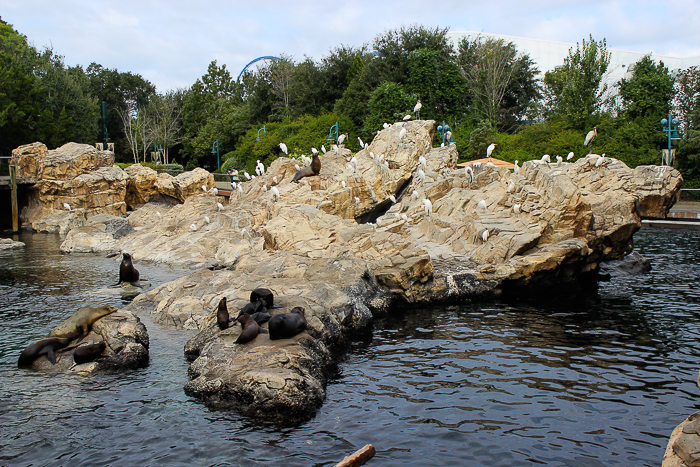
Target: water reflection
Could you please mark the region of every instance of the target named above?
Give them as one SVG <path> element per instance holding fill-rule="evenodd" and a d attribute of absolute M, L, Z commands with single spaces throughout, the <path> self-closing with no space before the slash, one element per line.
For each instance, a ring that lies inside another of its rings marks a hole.
<path fill-rule="evenodd" d="M 599 285 L 597 292 L 569 296 L 560 292 L 536 299 L 518 297 L 492 303 L 422 309 L 388 317 L 377 324 L 370 340 L 353 344 L 336 379 L 328 386 L 326 402 L 314 419 L 294 428 L 281 428 L 238 417 L 235 413 L 211 411 L 183 394 L 187 366 L 182 346 L 190 334 L 157 325 L 142 315 L 151 337 L 150 367 L 124 374 L 94 377 L 50 376 L 15 368 L 17 356 L 27 342 L 44 335 L 69 311 L 93 296 L 95 290 L 117 281 L 118 262 L 94 256 L 59 256 L 54 236 L 31 236 L 26 252 L 0 253 L 0 317 L 4 325 L 0 356 L 0 462 L 12 465 L 252 465 L 329 466 L 369 442 L 379 450 L 371 465 L 502 466 L 534 465 L 600 466 L 659 465 L 671 430 L 698 407 L 697 373 L 700 293 L 695 286 L 700 275 L 700 243 L 697 231 L 643 229 L 636 236 L 636 245 L 652 262 L 653 270 L 649 275 L 615 279 Z M 184 273 L 158 265 L 136 265 L 156 285 Z M 125 302 L 119 297 L 108 297 L 118 307 Z"/>

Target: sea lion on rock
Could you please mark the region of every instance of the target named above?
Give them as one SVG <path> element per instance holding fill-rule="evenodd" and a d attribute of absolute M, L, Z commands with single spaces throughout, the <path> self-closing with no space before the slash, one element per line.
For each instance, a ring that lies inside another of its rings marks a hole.
<path fill-rule="evenodd" d="M 312 161 L 310 166 L 304 168 L 296 172 L 294 176 L 292 181 L 296 183 L 301 179 L 305 177 L 314 176 L 319 174 L 321 169 L 321 162 L 318 153 L 314 153 Z"/>
<path fill-rule="evenodd" d="M 242 314 L 236 319 L 241 323 L 242 331 L 240 335 L 236 341 L 239 344 L 243 344 L 251 341 L 257 337 L 261 330 L 258 324 L 250 315 L 246 314 Z"/>
<path fill-rule="evenodd" d="M 56 363 L 56 359 L 55 352 L 66 347 L 71 341 L 81 335 L 81 333 L 77 331 L 69 333 L 64 337 L 52 337 L 41 339 L 29 345 L 21 354 L 18 360 L 18 367 L 30 367 L 34 361 L 44 354 L 50 362 L 55 365 Z"/>
<path fill-rule="evenodd" d="M 99 357 L 100 357 L 106 348 L 106 341 L 99 341 L 101 342 L 90 344 L 86 344 L 76 347 L 73 356 L 76 364 L 81 364 L 93 361 Z"/>
<path fill-rule="evenodd" d="M 251 293 L 250 298 L 250 302 L 254 302 L 258 300 L 263 300 L 266 308 L 280 308 L 280 305 L 274 306 L 274 295 L 272 291 L 268 289 L 264 288 L 255 288 Z"/>
<path fill-rule="evenodd" d="M 270 314 L 267 310 L 266 308 L 262 308 L 262 310 L 257 312 L 250 316 L 260 325 L 261 325 L 267 322 L 271 319 L 271 315 Z"/>
<path fill-rule="evenodd" d="M 138 283 L 140 274 L 134 267 L 130 253 L 123 253 L 122 261 L 120 265 L 119 278 L 119 282 L 114 286 L 117 286 L 125 282 L 137 287 L 141 287 L 142 286 Z"/>
<path fill-rule="evenodd" d="M 111 305 L 103 305 L 98 307 L 89 307 L 91 306 L 82 307 L 72 316 L 60 324 L 50 332 L 49 336 L 56 337 L 65 337 L 71 333 L 77 331 L 84 335 L 88 333 L 93 323 L 101 318 L 117 311 L 119 309 Z"/>
<path fill-rule="evenodd" d="M 223 330 L 227 329 L 229 327 L 229 323 L 231 322 L 229 313 L 227 307 L 226 297 L 222 297 L 218 305 L 217 316 L 217 323 L 220 329 Z"/>
<path fill-rule="evenodd" d="M 270 318 L 268 326 L 271 340 L 287 338 L 291 338 L 305 330 L 308 325 L 304 316 L 304 308 L 300 307 L 295 307 L 288 313 L 275 315 Z"/>

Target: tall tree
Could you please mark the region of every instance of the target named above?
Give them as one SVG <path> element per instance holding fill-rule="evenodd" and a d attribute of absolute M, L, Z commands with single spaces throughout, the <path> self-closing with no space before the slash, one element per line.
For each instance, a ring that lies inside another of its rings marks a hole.
<path fill-rule="evenodd" d="M 409 73 L 408 86 L 410 92 L 419 97 L 422 103 L 421 118 L 426 119 L 443 119 L 448 114 L 454 114 L 464 110 L 468 104 L 467 100 L 466 83 L 457 65 L 450 56 L 439 50 L 432 50 L 425 48 L 413 50 L 408 56 Z M 410 105 L 409 110 L 413 109 L 414 105 Z"/>
<path fill-rule="evenodd" d="M 544 81 L 547 101 L 547 114 L 567 120 L 573 128 L 584 129 L 590 122 L 591 118 L 599 112 L 603 103 L 603 97 L 607 90 L 607 84 L 602 82 L 610 61 L 611 54 L 607 50 L 605 38 L 597 43 L 590 35 L 588 43 L 584 40 L 574 48 L 570 49 L 563 65 L 545 73 Z"/>
<path fill-rule="evenodd" d="M 643 118 L 652 119 L 655 126 L 660 119 L 668 115 L 675 92 L 674 87 L 674 79 L 669 73 L 663 62 L 656 63 L 650 55 L 646 55 L 633 65 L 631 78 L 621 78 L 618 84 L 619 92 L 622 102 L 624 114 L 630 119 Z"/>

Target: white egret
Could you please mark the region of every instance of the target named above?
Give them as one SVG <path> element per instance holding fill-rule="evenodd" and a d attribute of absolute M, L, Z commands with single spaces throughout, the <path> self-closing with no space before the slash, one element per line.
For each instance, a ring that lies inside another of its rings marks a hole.
<path fill-rule="evenodd" d="M 423 183 L 425 179 L 425 174 L 421 168 L 419 167 L 416 172 L 416 182 L 419 183 Z"/>
<path fill-rule="evenodd" d="M 547 164 L 551 163 L 551 159 L 549 155 L 547 154 L 546 154 L 542 156 L 541 159 L 542 162 L 546 162 Z"/>
<path fill-rule="evenodd" d="M 485 210 L 487 206 L 485 200 L 481 199 L 477 204 L 478 207 Z"/>
<path fill-rule="evenodd" d="M 364 144 L 361 138 L 358 136 L 357 138 L 359 142 L 360 147 L 363 148 L 364 148 Z"/>
<path fill-rule="evenodd" d="M 211 221 L 209 217 L 207 216 L 205 216 L 204 219 L 207 224 L 211 223 Z"/>
<path fill-rule="evenodd" d="M 420 155 L 418 161 L 419 159 L 419 163 L 422 165 L 423 169 L 425 169 L 427 165 L 427 162 L 424 156 Z"/>
<path fill-rule="evenodd" d="M 489 145 L 487 149 L 487 158 L 490 158 L 497 144 L 498 143 L 493 143 Z"/>
<path fill-rule="evenodd" d="M 516 159 L 514 163 L 513 173 L 517 175 L 518 174 L 519 174 L 520 169 L 518 165 L 518 161 Z"/>
<path fill-rule="evenodd" d="M 207 188 L 206 185 L 202 185 L 201 187 L 204 192 L 207 192 Z"/>
<path fill-rule="evenodd" d="M 248 171 L 244 171 L 244 175 L 249 181 L 251 178 L 251 176 L 246 172 Z"/>
<path fill-rule="evenodd" d="M 217 205 L 218 210 L 220 211 L 224 209 L 224 208 L 223 204 L 222 204 L 218 202 Z"/>
<path fill-rule="evenodd" d="M 267 192 L 267 186 L 263 184 L 262 187 L 263 191 L 266 192 Z"/>
<path fill-rule="evenodd" d="M 445 134 L 445 139 L 447 142 L 449 144 L 452 138 L 452 132 L 448 130 Z"/>
<path fill-rule="evenodd" d="M 387 128 L 391 127 L 391 125 L 385 122 L 384 124 L 383 122 L 383 129 L 387 129 Z"/>
<path fill-rule="evenodd" d="M 282 152 L 288 155 L 288 149 L 285 143 L 279 143 L 279 147 L 281 148 Z"/>
<path fill-rule="evenodd" d="M 431 214 L 432 212 L 432 204 L 430 200 L 428 199 L 423 199 L 422 202 L 424 206 L 424 210 L 426 214 Z"/>
<path fill-rule="evenodd" d="M 278 181 L 277 176 L 273 176 L 273 183 L 278 184 Z"/>
<path fill-rule="evenodd" d="M 321 150 L 324 155 L 325 153 L 326 155 L 327 151 L 324 145 L 321 145 Z"/>
<path fill-rule="evenodd" d="M 160 212 L 158 211 L 156 211 L 156 215 L 157 213 L 158 218 L 162 218 L 162 216 Z"/>
<path fill-rule="evenodd" d="M 355 203 L 358 204 L 360 203 L 360 198 L 358 197 L 354 197 Z"/>
<path fill-rule="evenodd" d="M 412 191 L 411 200 L 414 201 L 418 199 L 418 193 L 415 189 Z"/>
<path fill-rule="evenodd" d="M 399 133 L 399 138 L 401 141 L 406 134 L 407 132 L 408 131 L 404 128 L 402 128 Z"/>
<path fill-rule="evenodd" d="M 348 135 L 347 133 L 345 134 L 341 134 L 338 138 L 338 145 L 342 145 L 344 141 Z"/>
<path fill-rule="evenodd" d="M 71 206 L 67 203 L 63 203 L 63 207 L 67 209 L 69 211 L 71 211 Z"/>
<path fill-rule="evenodd" d="M 350 161 L 350 163 L 353 167 L 354 171 L 358 170 L 357 169 L 358 162 L 355 156 L 353 156 Z"/>
<path fill-rule="evenodd" d="M 194 223 L 190 225 L 190 229 L 193 231 L 197 231 L 197 227 Z"/>
<path fill-rule="evenodd" d="M 300 170 L 300 166 L 297 164 L 295 164 L 295 168 L 298 172 Z"/>
<path fill-rule="evenodd" d="M 567 161 L 571 160 L 574 156 L 574 152 L 570 152 L 567 156 Z"/>
<path fill-rule="evenodd" d="M 239 183 L 237 189 L 238 192 L 241 193 L 243 192 L 242 188 L 242 184 Z"/>
<path fill-rule="evenodd" d="M 513 212 L 516 214 L 518 214 L 520 211 L 521 204 L 514 204 L 513 207 Z"/>
<path fill-rule="evenodd" d="M 474 179 L 474 173 L 471 167 L 467 166 L 466 168 L 465 166 L 465 176 L 468 176 L 469 178 L 469 183 L 472 183 Z"/>
<path fill-rule="evenodd" d="M 346 187 L 346 183 L 343 179 L 341 182 L 341 186 L 344 188 Z"/>
<path fill-rule="evenodd" d="M 280 194 L 278 188 L 273 186 L 270 190 L 271 190 L 275 199 L 279 199 L 280 198 Z"/>
<path fill-rule="evenodd" d="M 486 242 L 488 240 L 489 236 L 489 232 L 486 228 L 482 234 L 482 238 L 483 242 Z"/>
<path fill-rule="evenodd" d="M 605 154 L 602 154 L 601 157 L 598 158 L 595 163 L 595 167 L 599 167 L 602 165 L 605 158 Z"/>
<path fill-rule="evenodd" d="M 392 195 L 388 198 L 393 202 L 391 203 L 396 204 L 397 201 L 394 195 Z"/>
<path fill-rule="evenodd" d="M 586 136 L 584 142 L 584 146 L 589 146 L 590 148 L 589 154 L 592 153 L 592 143 L 595 138 L 597 135 L 597 127 L 594 127 Z"/>
<path fill-rule="evenodd" d="M 557 166 L 560 166 L 563 161 L 563 158 L 561 156 L 557 155 L 556 158 L 557 162 Z"/>
<path fill-rule="evenodd" d="M 419 116 L 419 113 L 422 107 L 420 100 L 419 99 L 414 107 L 414 113 L 418 114 Z"/>
<path fill-rule="evenodd" d="M 407 121 L 411 119 L 412 118 L 410 114 L 408 114 L 403 117 L 403 121 Z"/>
<path fill-rule="evenodd" d="M 512 180 L 509 183 L 508 187 L 506 191 L 509 193 L 510 193 L 514 190 L 515 186 Z"/>
<path fill-rule="evenodd" d="M 407 221 L 408 221 L 408 218 L 406 214 L 402 213 L 400 216 L 402 220 Z"/>

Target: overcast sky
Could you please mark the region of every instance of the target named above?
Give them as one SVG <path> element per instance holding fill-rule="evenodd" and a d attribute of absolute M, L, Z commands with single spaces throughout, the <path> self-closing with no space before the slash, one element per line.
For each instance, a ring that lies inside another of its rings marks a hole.
<path fill-rule="evenodd" d="M 474 31 L 574 43 L 592 34 L 595 40 L 606 39 L 609 48 L 681 57 L 700 56 L 700 0 L 647 0 L 591 0 L 587 2 L 558 0 L 471 0 L 430 2 L 413 0 L 323 2 L 310 0 L 269 1 L 99 0 L 1 0 L 0 15 L 39 49 L 51 45 L 55 52 L 65 57 L 66 64 L 86 66 L 93 62 L 121 71 L 138 73 L 157 86 L 158 91 L 190 86 L 203 75 L 212 59 L 225 64 L 235 78 L 250 60 L 261 56 L 286 54 L 299 61 L 308 56 L 317 61 L 341 44 L 360 47 L 386 30 L 417 24 L 433 28 L 437 26 L 455 31 Z"/>

